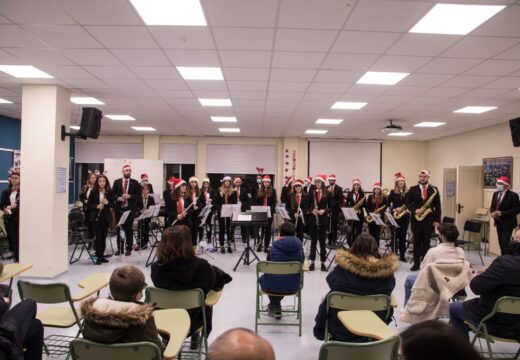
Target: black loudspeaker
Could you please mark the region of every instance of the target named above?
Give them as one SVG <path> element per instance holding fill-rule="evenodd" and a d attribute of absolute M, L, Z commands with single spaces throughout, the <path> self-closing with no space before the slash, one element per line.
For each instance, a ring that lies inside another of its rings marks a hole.
<path fill-rule="evenodd" d="M 520 117 L 510 120 L 509 122 L 511 133 L 514 148 L 515 147 L 520 147 Z"/>
<path fill-rule="evenodd" d="M 79 131 L 77 132 L 77 136 L 85 138 L 90 138 L 97 139 L 101 129 L 101 125 L 102 113 L 98 108 L 87 107 L 82 109 L 83 110 L 80 127 Z"/>

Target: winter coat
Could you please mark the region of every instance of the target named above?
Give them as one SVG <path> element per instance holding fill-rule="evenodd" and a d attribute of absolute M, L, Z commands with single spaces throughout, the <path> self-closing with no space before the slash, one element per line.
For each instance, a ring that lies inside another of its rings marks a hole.
<path fill-rule="evenodd" d="M 440 317 L 449 317 L 449 300 L 459 291 L 468 285 L 472 277 L 472 271 L 468 262 L 460 259 L 448 259 L 444 260 L 438 260 L 421 269 L 412 289 L 411 296 L 406 306 L 401 313 L 400 320 L 413 324 Z"/>
<path fill-rule="evenodd" d="M 153 315 L 153 308 L 151 305 L 132 302 L 125 302 L 104 298 L 91 298 L 81 303 L 81 311 L 84 317 L 83 328 L 83 338 L 96 342 L 110 344 L 148 341 L 155 344 L 162 350 L 162 344 L 159 338 Z"/>
<path fill-rule="evenodd" d="M 382 258 L 369 257 L 365 258 L 359 257 L 346 250 L 340 249 L 336 252 L 336 259 L 337 265 L 331 273 L 327 276 L 327 282 L 332 292 L 336 291 L 348 293 L 356 295 L 365 295 L 384 294 L 390 296 L 395 286 L 395 279 L 394 274 L 397 270 L 398 266 L 398 257 L 394 254 L 390 254 Z M 328 330 L 332 339 L 337 341 L 356 342 L 364 341 L 365 338 L 350 333 L 337 317 L 339 310 L 335 309 L 330 309 L 328 319 Z M 314 336 L 319 340 L 323 340 L 325 327 L 326 315 L 326 298 L 319 307 L 318 313 L 315 319 Z M 391 309 L 389 319 L 386 318 L 386 311 L 380 311 L 375 313 L 384 321 L 390 323 L 392 311 Z"/>
<path fill-rule="evenodd" d="M 295 236 L 288 236 L 279 239 L 274 242 L 267 258 L 268 261 L 279 262 L 286 262 L 297 261 L 303 263 L 304 259 L 303 248 L 302 241 Z M 300 275 L 297 274 L 285 275 L 263 274 L 259 279 L 262 290 L 269 292 L 287 294 L 296 292 L 300 286 Z"/>

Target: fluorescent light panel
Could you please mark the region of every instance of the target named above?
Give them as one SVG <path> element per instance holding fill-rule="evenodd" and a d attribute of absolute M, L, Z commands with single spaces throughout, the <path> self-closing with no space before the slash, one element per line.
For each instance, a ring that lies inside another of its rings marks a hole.
<path fill-rule="evenodd" d="M 396 84 L 409 75 L 409 73 L 389 72 L 381 72 L 367 71 L 357 82 L 357 84 L 361 84 L 384 85 L 394 85 Z"/>
<path fill-rule="evenodd" d="M 460 35 L 465 35 L 467 34 L 505 8 L 505 6 L 485 5 L 446 4 L 436 4 L 409 32 L 416 33 L 443 34 Z"/>
<path fill-rule="evenodd" d="M 228 117 L 212 116 L 211 119 L 214 122 L 223 122 L 232 123 L 236 123 L 237 121 L 236 117 Z"/>
<path fill-rule="evenodd" d="M 138 126 L 134 127 L 131 128 L 137 131 L 156 131 L 156 129 L 155 128 L 143 126 L 144 127 Z"/>
<path fill-rule="evenodd" d="M 348 102 L 338 101 L 331 106 L 331 109 L 340 109 L 357 110 L 362 108 L 368 103 L 364 102 Z"/>
<path fill-rule="evenodd" d="M 413 125 L 416 127 L 428 127 L 433 128 L 441 126 L 447 124 L 444 122 L 423 122 Z"/>
<path fill-rule="evenodd" d="M 52 78 L 54 77 L 32 66 L 28 65 L 0 65 L 0 71 L 1 71 L 10 75 L 17 78 Z"/>
<path fill-rule="evenodd" d="M 327 119 L 321 118 L 323 119 L 319 119 L 314 123 L 319 124 L 337 125 L 343 122 L 343 119 Z"/>
<path fill-rule="evenodd" d="M 71 102 L 80 105 L 105 105 L 104 103 L 95 98 L 91 97 L 71 97 Z"/>
<path fill-rule="evenodd" d="M 393 133 L 389 133 L 388 136 L 393 136 L 402 137 L 409 136 L 413 134 L 412 132 L 397 132 Z"/>
<path fill-rule="evenodd" d="M 5 99 L 0 98 L 0 104 L 11 104 L 14 103 Z"/>
<path fill-rule="evenodd" d="M 132 4 L 143 20 L 148 25 L 191 26 L 207 26 L 202 8 L 199 0 L 130 0 Z"/>
<path fill-rule="evenodd" d="M 479 114 L 492 110 L 493 110 L 497 108 L 496 106 L 468 106 L 454 111 L 454 113 L 462 113 Z"/>
<path fill-rule="evenodd" d="M 240 129 L 238 128 L 219 128 L 219 131 L 225 133 L 239 133 L 240 131 Z"/>
<path fill-rule="evenodd" d="M 70 126 L 69 127 L 69 128 L 75 130 L 79 130 L 80 128 L 80 126 L 72 125 Z"/>
<path fill-rule="evenodd" d="M 221 69 L 217 67 L 177 67 L 177 69 L 181 75 L 185 80 L 224 80 L 224 78 Z"/>
<path fill-rule="evenodd" d="M 199 99 L 199 103 L 200 102 L 202 106 L 210 106 L 227 107 L 231 107 L 232 105 L 231 100 L 229 99 Z"/>
<path fill-rule="evenodd" d="M 305 133 L 307 134 L 322 135 L 327 133 L 329 131 L 327 130 L 319 130 L 307 129 Z"/>
<path fill-rule="evenodd" d="M 104 115 L 108 118 L 112 120 L 119 121 L 135 121 L 136 119 L 131 116 L 127 115 Z"/>

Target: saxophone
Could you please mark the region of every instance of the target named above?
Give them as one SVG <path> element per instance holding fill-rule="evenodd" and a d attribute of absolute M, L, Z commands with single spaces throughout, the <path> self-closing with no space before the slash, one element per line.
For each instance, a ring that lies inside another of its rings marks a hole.
<path fill-rule="evenodd" d="M 375 209 L 374 212 L 375 213 L 377 214 L 383 211 L 386 207 L 386 205 L 382 205 L 382 206 Z M 365 219 L 367 223 L 371 223 L 375 220 L 369 215 L 367 215 L 367 217 Z"/>
<path fill-rule="evenodd" d="M 356 212 L 359 215 L 361 211 L 361 206 L 362 206 L 364 202 L 366 197 L 363 197 L 352 207 Z"/>
<path fill-rule="evenodd" d="M 406 207 L 406 205 L 403 205 L 393 210 L 393 217 L 397 220 L 401 219 L 401 218 L 410 213 L 410 212 Z"/>
<path fill-rule="evenodd" d="M 431 205 L 435 197 L 438 193 L 435 187 L 433 188 L 434 192 L 425 202 L 421 207 L 420 209 L 424 212 L 420 215 L 415 214 L 415 219 L 418 221 L 422 221 L 431 213 L 432 213 Z"/>

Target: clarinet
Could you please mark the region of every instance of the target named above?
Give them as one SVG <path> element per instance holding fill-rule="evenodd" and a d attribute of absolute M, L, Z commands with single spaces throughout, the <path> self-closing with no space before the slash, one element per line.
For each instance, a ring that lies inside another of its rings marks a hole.
<path fill-rule="evenodd" d="M 318 207 L 317 197 L 317 193 L 315 190 L 314 197 L 314 204 L 315 210 L 319 210 Z M 319 222 L 319 215 L 317 212 L 315 216 L 316 218 L 316 224 L 318 232 L 319 232 L 320 225 Z"/>
<path fill-rule="evenodd" d="M 193 201 L 187 208 L 183 210 L 182 215 L 185 216 L 186 216 L 187 211 L 194 205 Z M 178 222 L 178 221 L 177 217 L 174 222 L 170 225 L 173 226 Z"/>

